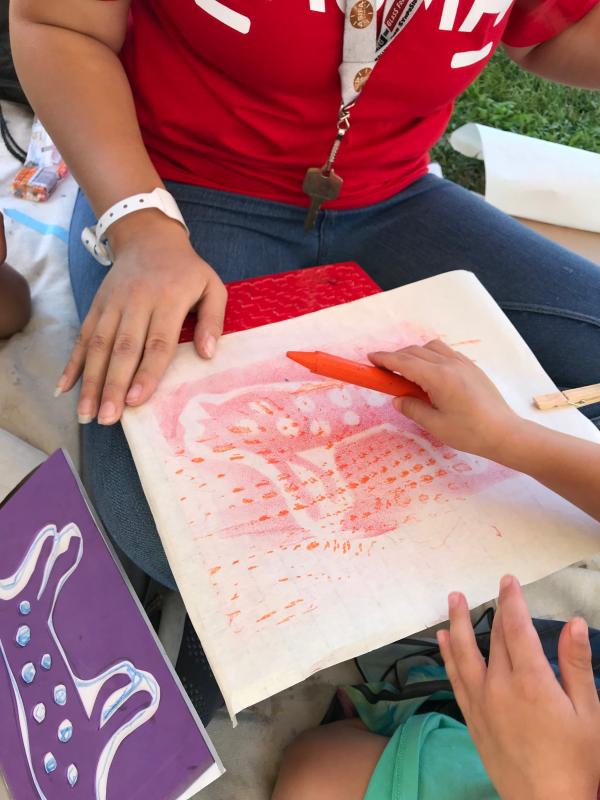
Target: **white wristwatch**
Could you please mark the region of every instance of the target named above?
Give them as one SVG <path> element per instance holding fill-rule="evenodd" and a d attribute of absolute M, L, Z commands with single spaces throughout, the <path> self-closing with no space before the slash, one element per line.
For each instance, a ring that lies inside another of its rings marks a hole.
<path fill-rule="evenodd" d="M 100 218 L 95 226 L 84 228 L 81 235 L 82 243 L 91 255 L 102 265 L 108 267 L 112 265 L 114 258 L 108 241 L 106 237 L 106 232 L 111 225 L 131 213 L 148 208 L 156 208 L 170 218 L 180 223 L 189 235 L 189 231 L 173 196 L 163 188 L 156 188 L 152 192 L 139 194 L 124 199 L 107 210 Z"/>

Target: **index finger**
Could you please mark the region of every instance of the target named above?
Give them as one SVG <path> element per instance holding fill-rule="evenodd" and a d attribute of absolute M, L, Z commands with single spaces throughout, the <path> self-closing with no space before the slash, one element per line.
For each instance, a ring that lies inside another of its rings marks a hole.
<path fill-rule="evenodd" d="M 504 641 L 514 670 L 525 670 L 547 663 L 539 637 L 533 625 L 522 590 L 518 582 L 513 576 L 508 575 L 503 577 L 500 586 L 499 606 L 501 613 L 502 630 Z"/>
<path fill-rule="evenodd" d="M 154 392 L 173 357 L 177 346 L 181 329 L 187 310 L 188 309 L 165 309 L 155 310 L 151 317 L 144 347 L 142 360 L 131 382 L 131 387 L 126 395 L 125 402 L 127 406 L 138 406 L 143 404 Z"/>
<path fill-rule="evenodd" d="M 454 592 L 449 595 L 449 609 L 450 623 L 449 642 L 456 664 L 457 671 L 462 683 L 472 691 L 480 688 L 484 679 L 486 669 L 485 662 L 477 645 L 466 599 L 461 593 Z"/>
<path fill-rule="evenodd" d="M 456 660 L 453 654 L 448 630 L 439 630 L 437 633 L 437 639 L 445 670 L 452 687 L 457 702 L 463 713 L 463 716 L 467 717 L 469 710 L 469 704 L 470 694 L 469 687 L 465 686 L 460 676 Z"/>
<path fill-rule="evenodd" d="M 394 352 L 376 352 L 368 354 L 369 360 L 375 365 L 398 373 L 404 377 L 418 384 L 426 391 L 431 387 L 436 370 L 437 364 L 431 362 L 414 354 L 401 351 Z"/>
<path fill-rule="evenodd" d="M 464 361 L 471 363 L 463 354 L 451 347 L 439 339 L 435 339 L 428 342 L 423 347 L 432 351 L 446 358 Z"/>
<path fill-rule="evenodd" d="M 490 637 L 488 664 L 488 675 L 491 680 L 497 677 L 504 680 L 512 671 L 512 664 L 508 652 L 504 636 L 502 619 L 503 611 L 499 606 L 494 616 Z"/>
<path fill-rule="evenodd" d="M 217 342 L 222 333 L 227 299 L 227 289 L 218 278 L 209 282 L 198 305 L 198 318 L 195 330 L 194 340 L 197 351 L 202 357 L 210 359 L 214 355 Z"/>

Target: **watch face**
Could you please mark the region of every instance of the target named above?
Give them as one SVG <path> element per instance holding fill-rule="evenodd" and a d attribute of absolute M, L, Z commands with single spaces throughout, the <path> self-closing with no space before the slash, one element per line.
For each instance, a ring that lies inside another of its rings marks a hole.
<path fill-rule="evenodd" d="M 374 19 L 374 9 L 372 3 L 367 0 L 358 0 L 352 8 L 350 12 L 350 21 L 353 27 L 360 29 L 368 27 Z"/>
<path fill-rule="evenodd" d="M 369 67 L 364 67 L 357 72 L 354 78 L 353 84 L 356 92 L 360 92 L 364 86 L 371 74 L 373 70 Z"/>

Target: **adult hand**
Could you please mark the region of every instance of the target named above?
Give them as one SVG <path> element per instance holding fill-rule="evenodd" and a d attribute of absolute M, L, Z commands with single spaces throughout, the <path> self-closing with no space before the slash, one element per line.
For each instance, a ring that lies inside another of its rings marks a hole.
<path fill-rule="evenodd" d="M 111 241 L 115 255 L 115 262 L 98 290 L 64 372 L 57 385 L 57 392 L 68 391 L 83 374 L 78 410 L 79 422 L 88 423 L 97 416 L 100 424 L 110 425 L 120 420 L 125 404 L 138 407 L 151 396 L 172 359 L 186 314 L 196 306 L 198 316 L 194 339 L 196 350 L 204 358 L 212 358 L 222 331 L 227 295 L 224 285 L 211 267 L 195 253 L 182 226 L 157 212 L 151 226 L 146 219 L 135 219 L 155 212 L 144 211 L 118 222 L 115 228 L 127 220 L 130 227 L 121 242 L 116 234 Z M 135 235 L 135 224 L 143 226 L 143 235 Z M 122 228 L 115 233 L 123 234 Z"/>
<path fill-rule="evenodd" d="M 600 779 L 600 707 L 591 665 L 591 654 L 586 623 L 577 617 L 564 626 L 559 641 L 560 684 L 556 678 L 543 652 L 541 644 L 529 615 L 521 589 L 515 578 L 507 576 L 502 579 L 498 608 L 492 630 L 489 663 L 487 667 L 477 647 L 465 597 L 459 593 L 449 595 L 450 630 L 437 633 L 440 648 L 456 698 L 487 772 L 503 800 L 546 800 L 551 797 L 569 800 L 595 800 Z"/>
<path fill-rule="evenodd" d="M 430 397 L 431 405 L 416 398 L 405 397 L 394 399 L 394 405 L 399 411 L 452 447 L 489 458 L 497 457 L 499 447 L 506 443 L 507 438 L 517 433 L 523 421 L 510 408 L 484 372 L 465 356 L 438 340 L 434 340 L 423 346 L 410 346 L 395 352 L 379 352 L 368 354 L 372 363 L 398 373 L 422 387 Z"/>

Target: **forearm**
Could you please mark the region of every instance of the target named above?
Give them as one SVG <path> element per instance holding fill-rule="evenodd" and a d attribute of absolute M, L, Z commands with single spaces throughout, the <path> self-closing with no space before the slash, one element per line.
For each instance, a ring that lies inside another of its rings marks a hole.
<path fill-rule="evenodd" d="M 498 452 L 490 456 L 508 467 L 527 474 L 552 490 L 600 521 L 600 445 L 554 431 L 532 422 L 522 419 L 502 444 Z"/>
<path fill-rule="evenodd" d="M 31 102 L 90 201 L 98 216 L 120 199 L 139 192 L 150 191 L 162 183 L 148 156 L 141 138 L 130 88 L 124 70 L 116 53 L 106 44 L 83 33 L 59 26 L 29 21 L 14 13 L 11 21 L 13 53 L 20 79 Z"/>

